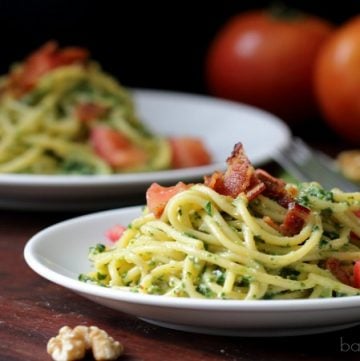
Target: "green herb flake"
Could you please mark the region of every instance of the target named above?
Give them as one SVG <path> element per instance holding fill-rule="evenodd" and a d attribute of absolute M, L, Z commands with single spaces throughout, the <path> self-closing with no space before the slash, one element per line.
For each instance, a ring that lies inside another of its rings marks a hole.
<path fill-rule="evenodd" d="M 321 210 L 321 215 L 325 218 L 330 218 L 333 214 L 333 210 L 330 208 L 326 208 Z"/>
<path fill-rule="evenodd" d="M 220 285 L 223 286 L 225 281 L 225 272 L 219 269 L 216 269 L 212 271 L 212 275 L 213 274 L 215 278 L 215 282 Z"/>
<path fill-rule="evenodd" d="M 61 166 L 61 172 L 65 174 L 72 174 L 87 175 L 91 175 L 95 173 L 95 169 L 93 165 L 85 162 L 81 160 L 72 158 L 69 158 L 64 161 Z"/>
<path fill-rule="evenodd" d="M 319 248 L 323 248 L 327 246 L 329 242 L 329 241 L 325 239 L 321 239 L 319 243 Z"/>
<path fill-rule="evenodd" d="M 196 238 L 194 235 L 188 232 L 184 232 L 183 235 L 190 238 Z"/>
<path fill-rule="evenodd" d="M 101 281 L 106 279 L 107 275 L 106 274 L 102 274 L 98 272 L 97 275 L 97 280 Z"/>
<path fill-rule="evenodd" d="M 214 298 L 215 296 L 215 294 L 210 288 L 203 284 L 201 284 L 197 287 L 196 291 L 203 295 L 207 298 Z"/>
<path fill-rule="evenodd" d="M 257 242 L 263 242 L 263 241 L 262 237 L 258 235 L 254 235 L 254 240 Z"/>
<path fill-rule="evenodd" d="M 294 269 L 287 267 L 283 267 L 285 268 L 282 268 L 279 275 L 283 278 L 293 280 L 297 280 L 299 275 L 300 275 L 300 272 Z"/>
<path fill-rule="evenodd" d="M 93 278 L 85 274 L 79 274 L 78 279 L 79 281 L 84 282 L 92 282 L 94 281 Z"/>
<path fill-rule="evenodd" d="M 274 298 L 274 294 L 270 292 L 266 292 L 263 297 L 264 300 L 269 300 Z"/>
<path fill-rule="evenodd" d="M 106 246 L 102 244 L 97 244 L 97 245 L 90 247 L 90 253 L 91 255 L 95 255 L 101 253 L 102 253 L 106 250 Z"/>
<path fill-rule="evenodd" d="M 211 216 L 213 215 L 212 205 L 210 201 L 208 201 L 205 206 L 205 210 L 208 215 Z"/>

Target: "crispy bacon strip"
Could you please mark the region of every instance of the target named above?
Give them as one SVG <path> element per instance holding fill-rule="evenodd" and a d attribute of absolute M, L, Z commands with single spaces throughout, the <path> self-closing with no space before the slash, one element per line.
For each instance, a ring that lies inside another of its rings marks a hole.
<path fill-rule="evenodd" d="M 308 218 L 310 213 L 309 209 L 297 203 L 293 202 L 289 204 L 287 214 L 286 212 L 285 218 L 283 222 L 280 226 L 280 232 L 284 235 L 288 236 L 292 236 L 299 233 L 303 227 Z"/>
<path fill-rule="evenodd" d="M 268 216 L 264 216 L 263 219 L 263 221 L 273 228 L 277 230 L 277 231 L 281 233 L 280 224 L 276 223 L 273 219 Z"/>
<path fill-rule="evenodd" d="M 241 193 L 247 191 L 250 185 L 254 173 L 254 169 L 244 152 L 243 147 L 241 143 L 237 143 L 234 148 L 231 155 L 227 160 L 228 167 L 225 173 L 217 172 L 210 176 L 205 178 L 205 184 L 219 193 L 223 195 L 227 195 L 235 198 Z"/>
<path fill-rule="evenodd" d="M 89 55 L 88 51 L 82 48 L 76 47 L 69 47 L 59 50 L 57 42 L 51 41 L 42 46 L 42 47 L 30 55 L 19 68 L 15 69 L 10 75 L 8 88 L 14 95 L 19 97 L 32 89 L 36 84 L 40 77 L 41 77 L 48 72 L 58 67 L 78 63 L 84 64 Z"/>
<path fill-rule="evenodd" d="M 266 187 L 264 183 L 262 182 L 260 182 L 256 184 L 246 192 L 246 196 L 249 201 L 250 201 L 254 199 L 259 195 L 265 191 Z"/>
<path fill-rule="evenodd" d="M 85 103 L 82 103 L 77 105 L 75 109 L 75 114 L 78 119 L 83 122 L 87 122 L 98 119 L 104 117 L 107 112 L 107 108 L 101 105 L 95 103 L 89 102 Z"/>
<path fill-rule="evenodd" d="M 280 179 L 273 177 L 269 173 L 262 169 L 256 169 L 255 174 L 258 179 L 265 184 L 265 189 L 263 193 L 266 196 L 277 201 L 281 205 L 286 208 L 295 200 L 290 196 L 285 187 L 286 186 L 286 182 Z"/>
<path fill-rule="evenodd" d="M 325 267 L 341 282 L 347 285 L 352 285 L 351 277 L 350 276 L 346 270 L 342 268 L 341 261 L 336 258 L 328 258 L 325 263 Z"/>
<path fill-rule="evenodd" d="M 264 170 L 260 169 L 254 169 L 244 151 L 241 143 L 237 143 L 231 155 L 227 160 L 228 167 L 225 173 L 217 172 L 205 178 L 204 184 L 223 195 L 227 195 L 235 198 L 241 193 L 245 193 L 246 197 L 251 200 L 262 194 L 274 200 L 288 210 L 282 224 L 278 224 L 271 219 L 265 219 L 266 222 L 284 235 L 288 236 L 292 236 L 300 232 L 309 217 L 310 210 L 296 203 L 294 198 L 295 194 L 286 188 L 286 182 L 280 179 L 274 177 Z"/>

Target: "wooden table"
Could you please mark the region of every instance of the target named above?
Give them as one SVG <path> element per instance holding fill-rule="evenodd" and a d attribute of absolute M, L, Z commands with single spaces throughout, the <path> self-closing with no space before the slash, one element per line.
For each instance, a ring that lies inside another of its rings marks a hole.
<path fill-rule="evenodd" d="M 3 210 L 0 214 L 0 361 L 33 361 L 52 360 L 46 352 L 46 344 L 50 337 L 54 336 L 63 325 L 95 325 L 107 331 L 110 335 L 124 344 L 126 353 L 119 359 L 126 361 L 213 361 L 217 360 L 240 361 L 301 361 L 322 360 L 326 361 L 337 360 L 360 360 L 360 326 L 336 332 L 318 335 L 296 337 L 264 338 L 224 337 L 187 333 L 153 326 L 126 314 L 117 312 L 94 303 L 66 289 L 56 285 L 40 277 L 29 268 L 22 257 L 25 244 L 30 237 L 40 230 L 57 222 L 79 215 L 74 213 L 28 212 L 7 211 Z M 319 148 L 334 150 L 334 138 L 328 138 L 326 143 L 315 137 L 309 139 L 312 143 L 317 142 Z M 342 148 L 337 144 L 336 149 Z"/>

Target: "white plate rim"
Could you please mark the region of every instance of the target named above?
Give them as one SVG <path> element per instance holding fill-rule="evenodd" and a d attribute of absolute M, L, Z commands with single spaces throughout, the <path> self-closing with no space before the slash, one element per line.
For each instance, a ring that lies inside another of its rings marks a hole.
<path fill-rule="evenodd" d="M 176 179 L 181 179 L 185 180 L 195 177 L 202 177 L 217 170 L 223 170 L 225 166 L 225 158 L 223 162 L 216 162 L 208 165 L 178 169 L 172 169 L 159 171 L 127 173 L 106 175 L 47 175 L 25 174 L 0 174 L 0 186 L 16 186 L 37 187 L 41 186 L 49 188 L 64 187 L 79 187 L 83 186 L 90 187 L 117 186 L 132 184 L 139 185 L 146 183 L 157 181 L 172 181 Z M 275 152 L 287 146 L 291 139 L 291 130 L 282 120 L 273 114 L 259 108 L 246 104 L 202 94 L 188 93 L 178 91 L 138 88 L 129 89 L 133 94 L 135 100 L 137 96 L 155 96 L 172 99 L 179 96 L 182 99 L 197 100 L 200 102 L 207 102 L 211 101 L 215 104 L 223 105 L 240 110 L 246 110 L 262 116 L 267 119 L 268 123 L 277 128 L 281 133 L 283 137 L 273 144 L 273 151 Z M 271 160 L 271 154 L 267 154 L 260 157 L 252 159 L 253 165 L 262 164 Z"/>

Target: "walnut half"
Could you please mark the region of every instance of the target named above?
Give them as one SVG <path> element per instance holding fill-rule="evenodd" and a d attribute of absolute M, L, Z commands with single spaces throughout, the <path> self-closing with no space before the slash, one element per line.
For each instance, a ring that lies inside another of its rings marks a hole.
<path fill-rule="evenodd" d="M 94 357 L 97 361 L 116 360 L 123 352 L 123 346 L 120 342 L 116 341 L 104 331 L 95 326 L 77 326 L 73 329 L 72 329 L 66 325 L 59 330 L 59 334 L 48 341 L 47 347 L 47 351 L 52 357 L 53 361 L 68 361 L 79 360 L 84 358 L 87 350 L 91 349 Z"/>

